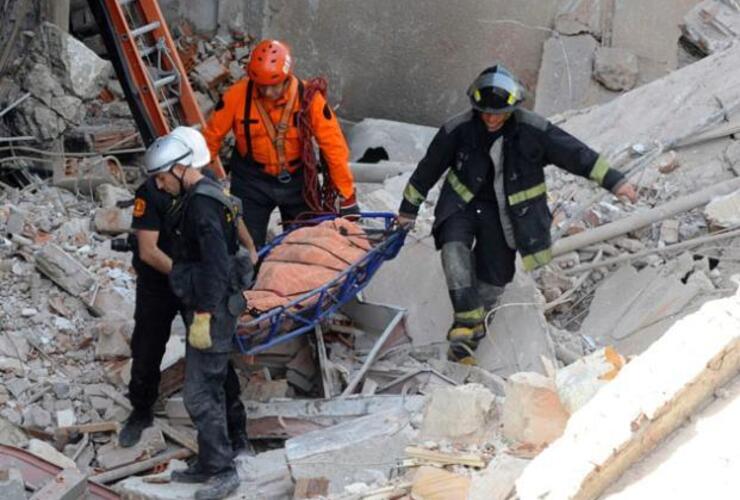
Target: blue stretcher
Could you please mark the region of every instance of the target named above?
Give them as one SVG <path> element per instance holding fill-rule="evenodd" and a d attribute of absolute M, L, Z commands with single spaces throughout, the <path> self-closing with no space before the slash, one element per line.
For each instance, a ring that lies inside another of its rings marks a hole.
<path fill-rule="evenodd" d="M 266 350 L 311 331 L 352 299 L 367 286 L 375 273 L 385 261 L 395 258 L 404 243 L 407 232 L 394 224 L 395 214 L 387 212 L 362 212 L 360 221 L 375 221 L 379 229 L 367 229 L 368 235 L 372 236 L 373 247 L 365 256 L 342 272 L 335 278 L 322 286 L 295 299 L 287 304 L 272 309 L 248 321 L 239 321 L 235 341 L 239 351 L 244 354 L 252 355 Z M 260 258 L 264 258 L 289 234 L 296 229 L 336 218 L 336 215 L 322 215 L 293 225 L 260 250 Z"/>

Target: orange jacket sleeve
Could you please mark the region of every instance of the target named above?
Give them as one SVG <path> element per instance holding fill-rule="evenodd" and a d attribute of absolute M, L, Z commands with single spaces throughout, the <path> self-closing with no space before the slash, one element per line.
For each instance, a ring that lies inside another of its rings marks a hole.
<path fill-rule="evenodd" d="M 310 121 L 313 132 L 322 154 L 328 164 L 329 174 L 334 185 L 342 197 L 347 198 L 351 197 L 354 192 L 354 181 L 349 165 L 349 149 L 335 114 L 324 98 L 320 93 L 315 93 L 310 106 Z"/>
<path fill-rule="evenodd" d="M 211 116 L 207 122 L 203 132 L 205 138 L 212 158 L 217 157 L 224 138 L 232 128 L 234 126 L 236 114 L 240 102 L 244 102 L 242 98 L 245 90 L 245 86 L 242 82 L 238 82 L 225 91 Z"/>

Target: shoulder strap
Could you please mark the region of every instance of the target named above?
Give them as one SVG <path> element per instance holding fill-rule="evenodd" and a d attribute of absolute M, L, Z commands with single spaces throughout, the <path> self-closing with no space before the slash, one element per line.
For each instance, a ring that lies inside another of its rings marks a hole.
<path fill-rule="evenodd" d="M 201 195 L 215 200 L 225 206 L 228 210 L 233 211 L 236 209 L 232 197 L 228 195 L 224 188 L 217 183 L 207 178 L 202 181 L 197 183 L 192 193 L 194 195 Z"/>
<path fill-rule="evenodd" d="M 253 89 L 254 85 L 253 81 L 249 79 L 246 90 L 245 103 L 245 107 L 243 123 L 245 132 L 246 144 L 247 150 L 246 155 L 247 159 L 253 157 L 252 151 L 251 128 L 250 124 L 253 95 Z"/>

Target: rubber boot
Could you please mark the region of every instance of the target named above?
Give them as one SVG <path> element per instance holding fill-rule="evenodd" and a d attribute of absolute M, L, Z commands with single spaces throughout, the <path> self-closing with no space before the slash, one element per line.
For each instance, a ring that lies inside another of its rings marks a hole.
<path fill-rule="evenodd" d="M 484 323 L 478 323 L 471 325 L 467 325 L 455 323 L 449 331 L 447 337 L 450 345 L 447 354 L 448 360 L 462 364 L 474 366 L 478 364 L 475 358 L 475 352 L 481 339 L 485 336 L 486 332 Z"/>
<path fill-rule="evenodd" d="M 198 461 L 197 460 L 185 469 L 180 470 L 176 470 L 171 473 L 171 481 L 179 483 L 190 484 L 205 483 L 210 479 L 212 475 L 205 472 L 201 469 Z"/>
<path fill-rule="evenodd" d="M 205 486 L 197 491 L 195 495 L 195 500 L 219 500 L 225 498 L 236 490 L 239 486 L 240 482 L 237 474 L 235 470 L 234 470 L 212 476 L 205 484 Z"/>
<path fill-rule="evenodd" d="M 145 411 L 134 409 L 128 418 L 119 434 L 119 446 L 126 448 L 131 447 L 138 443 L 141 437 L 142 431 L 153 424 L 153 416 L 151 411 Z"/>
<path fill-rule="evenodd" d="M 241 454 L 244 454 L 251 457 L 256 455 L 255 451 L 248 439 L 247 435 L 243 433 L 236 436 L 231 436 L 230 439 L 234 456 L 235 457 Z"/>

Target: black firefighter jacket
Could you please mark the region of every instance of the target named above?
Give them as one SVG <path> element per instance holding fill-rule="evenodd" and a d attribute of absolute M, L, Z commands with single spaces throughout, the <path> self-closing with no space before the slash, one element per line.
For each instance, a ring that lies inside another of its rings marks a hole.
<path fill-rule="evenodd" d="M 486 178 L 492 161 L 494 166 L 494 188 L 507 244 L 520 252 L 525 269 L 530 270 L 552 261 L 550 226 L 553 219 L 547 203 L 544 167 L 553 164 L 574 174 L 593 180 L 606 189 L 614 191 L 625 181 L 623 175 L 609 166 L 606 160 L 582 142 L 539 115 L 523 109 L 517 109 L 506 122 L 499 137 L 488 151 L 484 144 L 485 128 L 478 114 L 471 110 L 450 120 L 439 130 L 407 184 L 399 212 L 416 215 L 427 194 L 447 170 L 447 174 L 436 206 L 434 229 L 438 228 L 452 214 L 463 209 L 477 194 Z"/>

